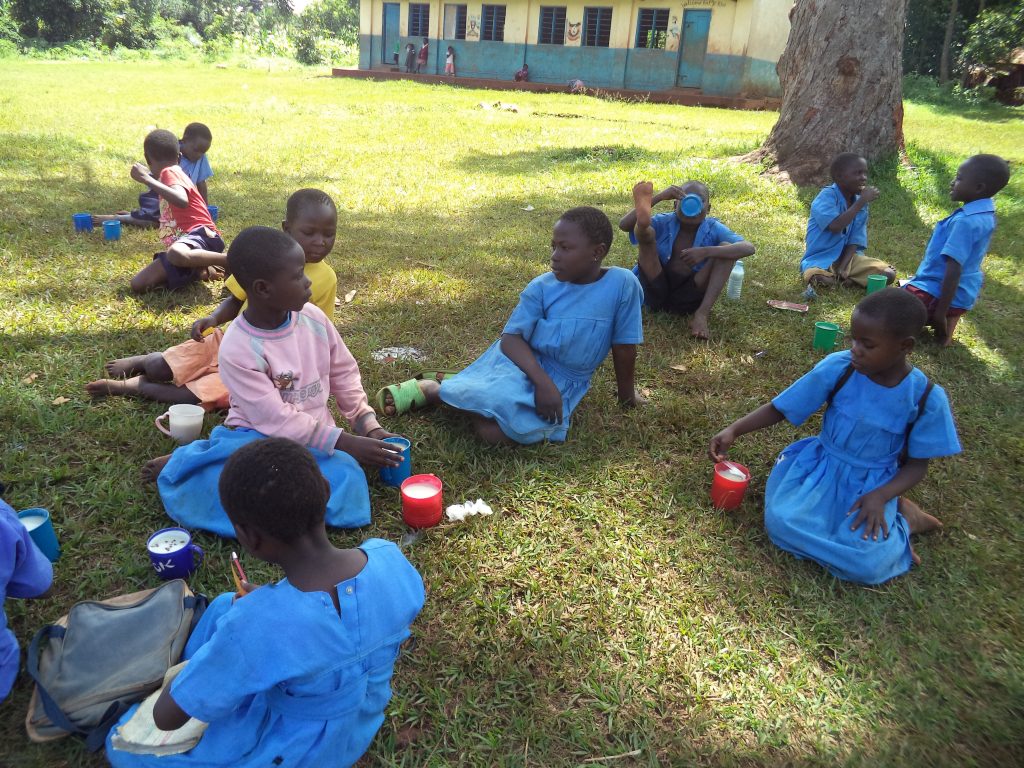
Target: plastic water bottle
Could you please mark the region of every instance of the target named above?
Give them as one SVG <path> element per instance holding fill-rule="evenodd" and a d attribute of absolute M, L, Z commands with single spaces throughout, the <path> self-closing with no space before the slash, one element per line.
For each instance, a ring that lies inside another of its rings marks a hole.
<path fill-rule="evenodd" d="M 737 260 L 732 270 L 728 279 L 726 292 L 727 296 L 730 300 L 739 300 L 741 297 L 742 288 L 744 277 L 744 266 L 742 260 Z"/>

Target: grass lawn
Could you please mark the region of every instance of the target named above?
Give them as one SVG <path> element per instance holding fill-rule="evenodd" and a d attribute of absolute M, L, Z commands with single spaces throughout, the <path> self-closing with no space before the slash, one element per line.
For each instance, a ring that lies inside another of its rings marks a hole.
<path fill-rule="evenodd" d="M 549 233 L 560 212 L 579 203 L 600 206 L 615 222 L 630 206 L 629 189 L 640 178 L 662 186 L 692 177 L 712 184 L 714 213 L 756 245 L 740 303 L 723 303 L 712 317 L 712 343 L 692 343 L 678 318 L 647 317 L 637 376 L 651 405 L 628 413 L 616 407 L 611 363 L 601 367 L 563 445 L 489 450 L 474 442 L 467 423 L 448 411 L 385 421 L 414 440 L 414 467 L 443 477 L 447 503 L 483 497 L 497 514 L 432 529 L 406 551 L 428 584 L 427 604 L 414 629 L 419 645 L 396 667 L 394 699 L 364 765 L 566 766 L 629 752 L 608 765 L 1007 765 L 1024 763 L 1024 522 L 1018 476 L 1024 468 L 1021 329 L 1024 325 L 1024 130 L 1019 113 L 993 108 L 961 116 L 925 105 L 907 105 L 909 166 L 873 169 L 882 197 L 872 206 L 871 251 L 907 276 L 915 269 L 934 223 L 951 210 L 946 189 L 959 160 L 977 151 L 1001 153 L 1019 169 L 997 201 L 1000 219 L 988 260 L 984 295 L 944 354 L 924 344 L 913 360 L 949 392 L 965 452 L 937 463 L 912 496 L 946 523 L 945 531 L 918 541 L 925 566 L 879 589 L 848 585 L 773 548 L 762 527 L 763 487 L 778 450 L 818 425 L 786 426 L 741 439 L 732 454 L 755 472 L 751 491 L 739 511 L 723 514 L 710 508 L 707 442 L 715 431 L 769 398 L 815 363 L 809 340 L 816 319 L 848 324 L 856 292 L 823 296 L 806 316 L 770 310 L 766 299 L 800 299 L 797 265 L 812 190 L 781 186 L 728 159 L 760 144 L 776 114 L 604 102 L 585 97 L 489 92 L 178 64 L 2 61 L 0 71 L 0 465 L 14 507 L 48 506 L 64 549 L 50 600 L 5 604 L 21 643 L 77 600 L 155 586 L 144 537 L 168 522 L 155 491 L 138 483 L 140 464 L 171 446 L 152 426 L 160 405 L 122 399 L 91 402 L 82 389 L 108 359 L 176 344 L 219 297 L 208 287 L 138 299 L 126 293 L 128 280 L 157 248 L 154 231 L 127 231 L 118 244 L 72 232 L 70 213 L 130 208 L 141 188 L 127 177 L 147 130 L 201 120 L 213 128 L 211 193 L 228 240 L 246 225 L 279 223 L 287 195 L 301 186 L 321 186 L 339 203 L 339 238 L 330 260 L 339 275 L 339 294 L 358 291 L 336 322 L 360 364 L 367 392 L 407 377 L 418 366 L 374 363 L 369 353 L 384 346 L 416 345 L 435 367 L 459 368 L 494 341 L 527 281 L 547 268 Z M 0 711 L 0 765 L 100 766 L 76 741 L 31 746 L 24 737 L 25 676 Z M 374 523 L 365 530 L 332 532 L 338 545 L 403 536 L 397 490 L 371 484 Z M 231 587 L 227 557 L 234 543 L 199 534 L 208 556 L 192 587 L 214 595 Z M 629 266 L 634 255 L 621 232 L 606 263 Z M 253 581 L 280 577 L 254 561 L 245 563 Z M 518 113 L 478 109 L 498 99 L 519 105 Z"/>

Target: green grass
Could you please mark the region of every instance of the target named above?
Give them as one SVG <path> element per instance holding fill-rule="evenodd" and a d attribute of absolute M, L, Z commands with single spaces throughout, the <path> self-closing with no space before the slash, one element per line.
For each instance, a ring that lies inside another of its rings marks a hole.
<path fill-rule="evenodd" d="M 374 364 L 369 352 L 387 345 L 415 345 L 439 367 L 461 367 L 494 341 L 526 281 L 546 269 L 550 228 L 562 210 L 581 203 L 599 205 L 615 220 L 630 207 L 629 188 L 644 177 L 660 186 L 692 176 L 712 183 L 714 213 L 755 244 L 742 300 L 715 309 L 711 344 L 693 344 L 676 318 L 648 317 L 637 375 L 652 405 L 629 413 L 616 407 L 611 364 L 600 369 L 564 446 L 481 448 L 457 414 L 436 411 L 391 422 L 414 439 L 414 465 L 444 478 L 448 502 L 485 497 L 497 514 L 430 530 L 407 551 L 429 589 L 415 651 L 396 667 L 394 699 L 364 765 L 577 765 L 590 758 L 640 751 L 611 765 L 1007 765 L 1024 763 L 1024 636 L 1022 595 L 1022 362 L 1024 173 L 1000 197 L 984 298 L 958 329 L 958 342 L 943 355 L 925 346 L 912 359 L 949 392 L 966 452 L 938 462 L 913 496 L 945 521 L 945 531 L 919 541 L 924 567 L 881 588 L 846 585 L 774 549 L 760 522 L 763 485 L 777 451 L 816 424 L 747 436 L 733 451 L 756 475 L 743 508 L 725 515 L 709 508 L 707 442 L 715 431 L 770 397 L 813 365 L 809 330 L 819 318 L 847 324 L 856 293 L 825 296 L 804 316 L 767 309 L 769 298 L 799 299 L 797 266 L 811 190 L 781 186 L 728 159 L 760 144 L 775 114 L 603 102 L 584 97 L 474 91 L 413 84 L 336 80 L 299 72 L 257 72 L 193 64 L 36 62 L 9 59 L 0 70 L 0 461 L 10 503 L 52 509 L 65 552 L 50 600 L 6 603 L 11 624 L 22 641 L 77 600 L 155 585 L 143 538 L 167 521 L 155 492 L 136 481 L 140 464 L 170 447 L 151 425 L 161 406 L 120 399 L 91 403 L 81 389 L 109 358 L 173 345 L 218 298 L 204 286 L 180 296 L 131 297 L 127 281 L 155 249 L 154 233 L 131 231 L 116 245 L 72 233 L 70 213 L 128 208 L 140 190 L 126 174 L 148 128 L 203 120 L 213 128 L 211 195 L 229 240 L 245 225 L 279 223 L 287 195 L 301 186 L 321 186 L 339 202 L 339 238 L 331 260 L 340 277 L 339 292 L 359 291 L 336 321 L 361 366 L 368 392 L 415 371 L 406 364 Z M 915 268 L 935 220 L 949 212 L 947 185 L 960 159 L 980 149 L 1024 162 L 1024 127 L 1011 111 L 989 110 L 982 121 L 911 103 L 905 118 L 911 166 L 874 168 L 882 198 L 872 206 L 871 251 L 908 274 Z M 99 766 L 75 741 L 28 745 L 21 724 L 28 695 L 23 677 L 0 723 L 0 765 Z M 373 485 L 374 522 L 368 529 L 331 534 L 343 546 L 372 535 L 398 540 L 403 532 L 395 490 Z M 192 585 L 212 595 L 229 588 L 228 543 L 200 534 L 208 558 Z M 633 252 L 620 234 L 607 262 L 630 265 Z M 518 114 L 476 108 L 498 99 L 519 105 Z M 247 562 L 253 580 L 280 575 Z"/>

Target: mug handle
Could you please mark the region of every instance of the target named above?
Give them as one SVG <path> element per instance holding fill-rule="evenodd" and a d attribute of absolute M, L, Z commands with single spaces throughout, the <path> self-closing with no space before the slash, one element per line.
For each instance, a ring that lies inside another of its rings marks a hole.
<path fill-rule="evenodd" d="M 194 567 L 201 565 L 204 559 L 204 552 L 201 547 L 193 543 L 190 547 L 193 553 Z M 198 559 L 194 558 L 197 553 L 198 555 Z"/>
<path fill-rule="evenodd" d="M 164 427 L 161 423 L 161 419 L 168 418 L 169 416 L 169 411 L 168 411 L 155 418 L 154 422 L 158 430 L 168 436 L 172 436 L 168 429 Z"/>

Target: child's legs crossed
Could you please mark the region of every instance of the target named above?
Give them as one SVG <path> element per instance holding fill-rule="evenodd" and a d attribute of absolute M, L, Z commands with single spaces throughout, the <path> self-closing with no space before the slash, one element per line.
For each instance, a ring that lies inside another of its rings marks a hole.
<path fill-rule="evenodd" d="M 867 287 L 868 276 L 877 275 L 884 275 L 890 285 L 895 279 L 895 268 L 883 261 L 866 256 L 863 251 L 856 251 L 847 266 L 847 280 L 861 287 Z"/>
<path fill-rule="evenodd" d="M 168 280 L 167 272 L 159 259 L 155 259 L 141 269 L 130 281 L 130 287 L 133 293 L 140 294 L 145 293 L 167 284 Z"/>

